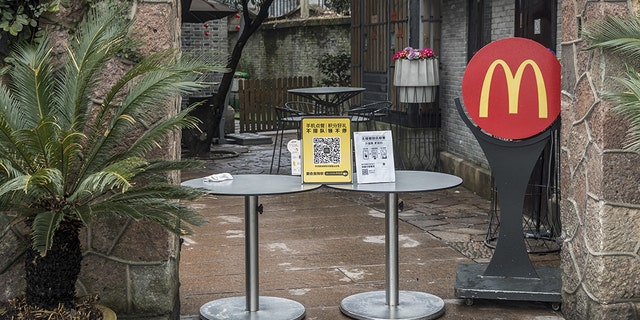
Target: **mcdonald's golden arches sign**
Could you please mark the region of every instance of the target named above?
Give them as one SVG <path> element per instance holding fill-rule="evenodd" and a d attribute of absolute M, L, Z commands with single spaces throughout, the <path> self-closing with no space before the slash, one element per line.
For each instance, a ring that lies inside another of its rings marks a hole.
<path fill-rule="evenodd" d="M 472 120 L 487 133 L 503 139 L 516 140 L 532 137 L 548 128 L 560 114 L 560 94 L 561 68 L 557 59 L 551 50 L 532 40 L 521 38 L 506 38 L 489 44 L 476 53 L 469 63 L 463 76 L 462 89 L 465 107 Z"/>

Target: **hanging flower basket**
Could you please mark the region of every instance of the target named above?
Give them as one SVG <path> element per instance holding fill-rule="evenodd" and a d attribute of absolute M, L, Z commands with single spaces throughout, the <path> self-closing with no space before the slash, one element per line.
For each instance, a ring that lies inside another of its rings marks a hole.
<path fill-rule="evenodd" d="M 439 85 L 438 62 L 431 49 L 415 50 L 409 47 L 394 55 L 395 67 L 394 86 L 396 86 L 397 92 L 400 102 L 407 103 L 429 103 L 435 101 L 437 86 Z"/>

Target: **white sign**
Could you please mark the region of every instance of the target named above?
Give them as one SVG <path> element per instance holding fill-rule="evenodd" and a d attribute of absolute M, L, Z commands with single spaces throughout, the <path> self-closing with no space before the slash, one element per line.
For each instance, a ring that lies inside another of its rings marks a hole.
<path fill-rule="evenodd" d="M 372 131 L 354 132 L 354 141 L 357 183 L 395 182 L 395 169 L 392 134 L 389 129 L 384 131 Z"/>
<path fill-rule="evenodd" d="M 301 150 L 300 140 L 292 139 L 294 140 L 290 140 L 287 144 L 287 148 L 288 150 L 291 154 L 291 175 L 301 175 L 301 153 L 300 148 Z"/>

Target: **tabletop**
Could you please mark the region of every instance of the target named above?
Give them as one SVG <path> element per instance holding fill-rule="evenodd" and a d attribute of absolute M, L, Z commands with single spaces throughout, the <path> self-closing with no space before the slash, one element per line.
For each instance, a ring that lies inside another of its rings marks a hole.
<path fill-rule="evenodd" d="M 453 175 L 438 172 L 418 171 L 396 171 L 395 176 L 395 182 L 383 183 L 363 183 L 341 184 L 327 184 L 327 186 L 336 189 L 365 192 L 380 193 L 394 193 L 411 192 L 432 191 L 451 188 L 459 185 L 463 182 L 461 178 Z"/>
<path fill-rule="evenodd" d="M 295 94 L 320 95 L 338 94 L 349 93 L 359 93 L 365 91 L 365 88 L 361 87 L 311 87 L 307 88 L 303 88 L 289 89 L 288 92 Z"/>
<path fill-rule="evenodd" d="M 182 183 L 181 185 L 196 188 L 204 189 L 209 193 L 217 195 L 224 195 L 247 196 L 270 195 L 293 193 L 313 190 L 319 188 L 321 184 L 303 184 L 299 176 L 261 174 L 260 174 L 241 174 L 233 175 L 233 180 L 228 180 L 216 182 L 204 182 L 202 178 L 191 179 Z"/>

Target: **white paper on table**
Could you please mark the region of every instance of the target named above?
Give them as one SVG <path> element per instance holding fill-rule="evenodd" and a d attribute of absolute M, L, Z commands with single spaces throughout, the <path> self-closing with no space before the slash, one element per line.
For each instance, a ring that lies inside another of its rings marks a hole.
<path fill-rule="evenodd" d="M 291 175 L 301 175 L 301 145 L 300 140 L 294 139 L 287 142 L 287 148 L 291 155 Z"/>
<path fill-rule="evenodd" d="M 206 183 L 220 182 L 224 181 L 233 180 L 233 176 L 231 174 L 227 173 L 222 173 L 218 174 L 213 174 L 209 176 L 203 177 L 203 182 Z"/>
<path fill-rule="evenodd" d="M 353 133 L 355 156 L 357 183 L 366 183 L 395 182 L 395 168 L 393 146 L 392 134 L 390 130 L 382 131 L 366 131 Z"/>

